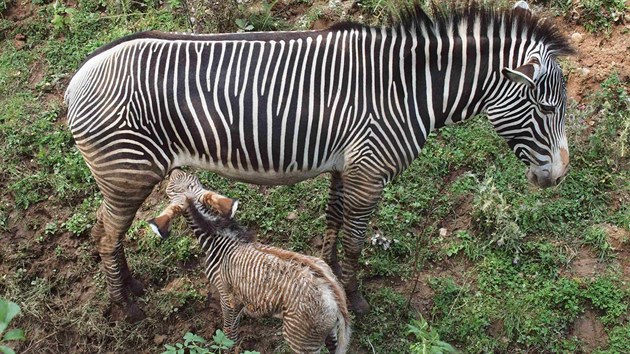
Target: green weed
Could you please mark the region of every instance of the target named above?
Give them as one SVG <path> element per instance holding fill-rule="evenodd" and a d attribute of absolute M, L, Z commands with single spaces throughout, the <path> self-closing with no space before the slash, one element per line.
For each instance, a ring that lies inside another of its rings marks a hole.
<path fill-rule="evenodd" d="M 621 0 L 552 0 L 551 5 L 567 18 L 575 20 L 584 26 L 587 31 L 594 32 L 604 30 L 608 31 L 615 24 L 623 21 L 624 13 L 628 11 L 625 2 Z"/>
<path fill-rule="evenodd" d="M 608 348 L 601 350 L 597 350 L 593 353 L 598 354 L 608 354 L 623 353 L 627 351 L 630 346 L 630 323 L 625 323 L 627 324 L 614 327 L 608 331 Z"/>
<path fill-rule="evenodd" d="M 171 289 L 162 291 L 154 296 L 154 300 L 157 304 L 156 306 L 159 313 L 163 320 L 168 320 L 169 316 L 185 310 L 187 304 L 202 301 L 205 299 L 194 286 L 188 278 L 179 278 L 173 281 Z"/>
<path fill-rule="evenodd" d="M 98 196 L 92 196 L 85 199 L 83 201 L 75 210 L 73 214 L 61 225 L 64 229 L 76 236 L 81 236 L 85 235 L 87 231 L 91 229 L 96 220 L 96 210 L 101 203 L 102 199 L 99 194 Z"/>
<path fill-rule="evenodd" d="M 273 11 L 274 6 L 278 3 L 278 0 L 274 0 L 270 1 L 262 1 L 258 9 L 243 9 L 244 15 L 246 17 L 246 21 L 252 28 L 252 30 L 261 31 L 277 31 L 288 30 L 290 27 L 289 23 L 285 20 L 275 15 Z"/>
<path fill-rule="evenodd" d="M 606 275 L 595 279 L 589 283 L 585 297 L 590 300 L 593 306 L 602 312 L 601 320 L 605 324 L 611 324 L 618 320 L 622 315 L 627 313 L 628 309 L 628 304 L 630 300 L 630 293 L 628 290 L 627 285 L 615 276 Z"/>
<path fill-rule="evenodd" d="M 518 261 L 519 255 L 521 251 L 521 243 L 526 234 L 521 230 L 517 220 L 516 214 L 512 209 L 511 205 L 507 203 L 501 192 L 496 187 L 491 176 L 481 183 L 473 201 L 473 215 L 476 226 L 485 237 L 490 244 L 505 248 L 514 254 L 514 260 Z"/>
<path fill-rule="evenodd" d="M 584 242 L 587 244 L 592 246 L 596 251 L 599 257 L 603 259 L 610 257 L 613 253 L 612 247 L 608 241 L 608 235 L 606 231 L 600 226 L 595 225 L 586 230 L 584 237 Z"/>
<path fill-rule="evenodd" d="M 161 354 L 178 354 L 182 353 L 199 354 L 206 354 L 215 353 L 219 354 L 227 351 L 233 347 L 235 342 L 226 337 L 223 331 L 217 329 L 216 333 L 213 336 L 213 343 L 208 343 L 207 339 L 189 332 L 184 335 L 184 343 L 177 343 L 174 345 L 163 345 L 167 350 Z M 245 350 L 242 354 L 261 354 L 257 352 Z"/>
<path fill-rule="evenodd" d="M 414 354 L 432 354 L 455 353 L 459 352 L 455 348 L 448 343 L 441 340 L 439 335 L 436 331 L 432 329 L 424 318 L 420 315 L 419 319 L 412 320 L 408 327 L 407 333 L 414 335 L 416 342 L 411 344 L 409 350 Z"/>
<path fill-rule="evenodd" d="M 13 318 L 21 312 L 20 307 L 15 303 L 0 298 L 0 352 L 7 354 L 13 354 L 16 352 L 6 345 L 10 341 L 25 340 L 24 331 L 21 329 L 13 329 L 5 332 Z"/>

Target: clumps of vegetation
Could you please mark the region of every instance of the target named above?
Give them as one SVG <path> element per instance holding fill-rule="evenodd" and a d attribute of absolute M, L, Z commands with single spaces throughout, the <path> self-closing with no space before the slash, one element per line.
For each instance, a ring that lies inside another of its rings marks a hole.
<path fill-rule="evenodd" d="M 595 32 L 603 30 L 610 30 L 613 25 L 624 21 L 624 16 L 628 11 L 625 0 L 551 0 L 552 6 L 559 10 L 564 16 L 577 22 L 583 25 L 588 32 Z"/>
<path fill-rule="evenodd" d="M 176 314 L 184 310 L 186 305 L 198 302 L 203 302 L 205 298 L 187 278 L 180 278 L 175 280 L 168 285 L 169 289 L 165 289 L 153 295 L 153 300 L 156 305 L 157 313 L 161 316 L 164 321 L 167 321 L 171 315 Z"/>
<path fill-rule="evenodd" d="M 161 354 L 182 354 L 186 353 L 193 354 L 218 354 L 225 353 L 233 347 L 235 343 L 226 336 L 223 331 L 217 329 L 213 338 L 213 342 L 209 343 L 206 339 L 190 332 L 188 332 L 183 336 L 184 342 L 173 345 L 167 344 L 163 346 L 167 349 Z M 258 352 L 245 350 L 242 354 L 261 354 Z"/>
<path fill-rule="evenodd" d="M 613 249 L 611 245 L 608 240 L 608 234 L 601 226 L 595 225 L 585 231 L 584 239 L 584 243 L 591 246 L 598 253 L 599 258 L 603 259 L 611 257 L 613 253 Z"/>
<path fill-rule="evenodd" d="M 627 284 L 625 284 L 612 274 L 594 279 L 589 284 L 585 296 L 595 308 L 602 312 L 601 321 L 605 324 L 611 324 L 619 321 L 622 316 L 628 312 L 628 303 L 630 303 L 630 292 L 627 288 Z"/>
<path fill-rule="evenodd" d="M 61 225 L 64 229 L 76 236 L 82 236 L 87 234 L 87 233 L 92 227 L 96 221 L 96 211 L 101 203 L 102 199 L 99 195 L 86 198 L 75 210 L 73 214 Z M 54 231 L 58 231 L 52 229 L 53 225 L 45 231 Z"/>
<path fill-rule="evenodd" d="M 595 153 L 606 156 L 607 159 L 613 159 L 612 164 L 618 166 L 621 160 L 628 157 L 630 146 L 630 95 L 628 91 L 629 82 L 623 82 L 618 73 L 614 73 L 601 84 L 601 90 L 596 93 L 592 101 L 599 105 L 594 108 L 606 119 L 602 119 L 595 132 L 590 139 Z"/>
<path fill-rule="evenodd" d="M 0 351 L 4 354 L 15 354 L 15 351 L 7 345 L 9 341 L 25 340 L 24 331 L 21 329 L 13 329 L 6 332 L 5 331 L 8 327 L 12 319 L 20 313 L 20 307 L 16 303 L 0 298 Z"/>
<path fill-rule="evenodd" d="M 438 332 L 431 328 L 427 321 L 420 315 L 419 319 L 412 320 L 407 329 L 407 334 L 412 334 L 415 338 L 415 342 L 410 345 L 409 349 L 412 354 L 440 354 L 457 353 L 458 351 L 450 344 L 441 340 Z"/>
<path fill-rule="evenodd" d="M 496 187 L 492 177 L 487 177 L 479 186 L 474 198 L 472 214 L 475 222 L 475 226 L 479 229 L 480 233 L 489 243 L 506 249 L 514 254 L 514 263 L 518 262 L 521 249 L 521 244 L 525 234 L 520 228 L 517 222 L 518 214 L 514 212 L 511 206 L 505 199 L 503 195 Z"/>

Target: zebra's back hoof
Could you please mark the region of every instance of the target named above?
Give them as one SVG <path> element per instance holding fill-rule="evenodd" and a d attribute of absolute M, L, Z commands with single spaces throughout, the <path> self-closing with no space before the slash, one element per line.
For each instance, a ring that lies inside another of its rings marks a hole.
<path fill-rule="evenodd" d="M 143 284 L 139 281 L 132 277 L 129 277 L 125 282 L 125 284 L 130 293 L 136 296 L 143 296 L 145 293 L 145 289 Z"/>
<path fill-rule="evenodd" d="M 135 323 L 140 321 L 146 318 L 145 314 L 136 303 L 129 303 L 126 308 L 126 314 L 125 321 L 129 323 Z"/>
<path fill-rule="evenodd" d="M 103 316 L 110 322 L 119 322 L 124 321 L 128 323 L 135 323 L 140 321 L 146 318 L 145 314 L 136 303 L 130 303 L 126 305 L 116 304 L 118 303 L 113 303 L 104 311 Z"/>
<path fill-rule="evenodd" d="M 370 310 L 370 306 L 363 296 L 359 290 L 355 290 L 357 291 L 347 293 L 348 304 L 351 311 L 357 316 L 361 316 L 367 314 Z"/>

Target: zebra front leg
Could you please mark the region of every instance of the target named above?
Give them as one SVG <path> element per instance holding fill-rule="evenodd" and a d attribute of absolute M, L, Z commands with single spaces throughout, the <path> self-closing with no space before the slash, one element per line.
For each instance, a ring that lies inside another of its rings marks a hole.
<path fill-rule="evenodd" d="M 351 311 L 358 315 L 366 314 L 369 310 L 369 305 L 360 292 L 358 288 L 358 284 L 357 273 L 359 265 L 359 258 L 364 245 L 366 232 L 370 218 L 377 205 L 381 198 L 383 187 L 382 182 L 369 180 L 356 180 L 346 179 L 344 186 L 345 190 L 344 197 L 344 212 L 343 235 L 342 243 L 344 252 L 344 261 L 342 267 L 342 279 Z"/>
<path fill-rule="evenodd" d="M 229 339 L 235 342 L 234 346 L 229 351 L 229 353 L 235 353 L 239 347 L 239 336 L 238 332 L 239 326 L 244 310 L 243 306 L 235 302 L 233 297 L 228 294 L 223 294 L 220 290 L 220 298 L 223 320 L 223 331 Z"/>
<path fill-rule="evenodd" d="M 341 279 L 341 268 L 338 261 L 337 248 L 337 239 L 339 231 L 343 222 L 343 180 L 340 174 L 335 172 L 331 174 L 331 183 L 329 192 L 329 196 L 326 213 L 326 229 L 322 247 L 322 258 L 331 268 L 337 277 Z"/>

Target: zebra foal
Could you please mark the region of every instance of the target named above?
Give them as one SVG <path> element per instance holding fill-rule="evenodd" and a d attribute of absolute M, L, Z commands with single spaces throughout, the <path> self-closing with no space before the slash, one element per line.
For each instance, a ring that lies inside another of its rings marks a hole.
<path fill-rule="evenodd" d="M 134 34 L 105 45 L 88 57 L 69 83 L 64 99 L 68 106 L 68 126 L 104 197 L 92 233 L 100 253 L 112 302 L 125 306 L 131 320 L 144 316 L 128 295 L 142 292 L 141 284 L 132 278 L 121 243 L 139 207 L 155 186 L 173 169 L 185 165 L 208 169 L 226 177 L 245 182 L 270 185 L 292 184 L 328 172 L 331 176 L 322 258 L 337 272 L 345 288 L 352 311 L 362 314 L 370 308 L 358 289 L 357 270 L 369 220 L 382 196 L 383 188 L 417 158 L 431 131 L 482 113 L 527 167 L 525 175 L 530 182 L 541 187 L 555 186 L 568 171 L 569 157 L 564 123 L 566 92 L 558 57 L 573 53 L 566 39 L 552 23 L 531 14 L 522 0 L 516 9 L 497 10 L 476 5 L 449 10 L 435 8 L 431 17 L 417 5 L 403 11 L 400 22 L 380 28 L 345 22 L 320 31 L 199 35 L 146 32 Z M 337 255 L 338 234 L 344 249 L 344 261 L 340 266 Z"/>
<path fill-rule="evenodd" d="M 172 171 L 166 191 L 171 203 L 158 217 L 149 221 L 153 230 L 164 238 L 168 235 L 172 219 L 183 213 L 189 226 L 194 232 L 206 255 L 205 274 L 218 291 L 223 313 L 223 329 L 230 339 L 237 341 L 239 320 L 244 313 L 253 317 L 273 316 L 283 318 L 283 336 L 295 353 L 319 353 L 324 342 L 331 353 L 345 353 L 350 339 L 350 320 L 346 304 L 345 294 L 328 265 L 320 259 L 254 242 L 251 233 L 232 219 L 237 207 L 237 202 L 205 189 L 196 177 L 177 169 Z"/>

